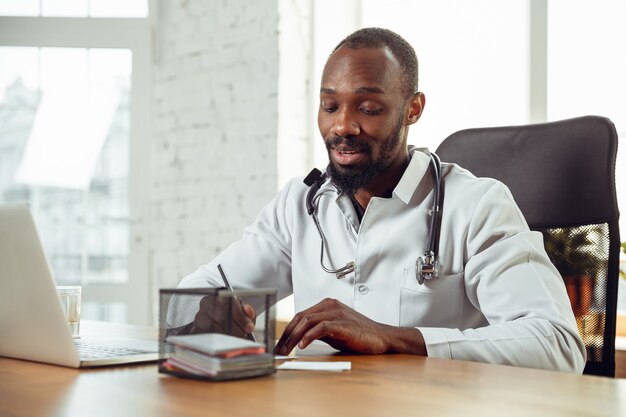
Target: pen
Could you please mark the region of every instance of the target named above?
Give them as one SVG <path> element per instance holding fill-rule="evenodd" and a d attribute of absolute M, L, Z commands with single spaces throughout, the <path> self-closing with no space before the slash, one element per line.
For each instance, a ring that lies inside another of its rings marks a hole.
<path fill-rule="evenodd" d="M 221 264 L 218 264 L 217 267 L 223 281 L 227 289 L 232 292 L 234 291 L 223 270 Z M 242 312 L 243 310 L 243 304 L 242 300 L 235 295 L 234 294 L 234 298 L 239 301 L 242 306 Z M 256 342 L 256 338 L 253 333 L 248 334 L 252 340 Z M 247 318 L 247 316 L 244 310 L 244 314 Z"/>

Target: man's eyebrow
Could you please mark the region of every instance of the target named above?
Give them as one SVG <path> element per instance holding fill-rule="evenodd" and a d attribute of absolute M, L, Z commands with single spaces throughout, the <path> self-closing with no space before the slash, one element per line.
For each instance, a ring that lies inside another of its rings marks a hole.
<path fill-rule="evenodd" d="M 355 90 L 355 93 L 360 94 L 372 94 L 370 93 L 377 94 L 383 94 L 384 92 L 385 91 L 381 88 L 377 87 L 360 87 Z"/>
<path fill-rule="evenodd" d="M 356 89 L 355 88 L 354 93 L 359 94 L 382 94 L 385 92 L 382 88 L 376 87 L 360 87 Z M 320 92 L 320 93 L 331 94 L 336 94 L 336 90 L 331 88 L 323 87 L 321 87 Z"/>

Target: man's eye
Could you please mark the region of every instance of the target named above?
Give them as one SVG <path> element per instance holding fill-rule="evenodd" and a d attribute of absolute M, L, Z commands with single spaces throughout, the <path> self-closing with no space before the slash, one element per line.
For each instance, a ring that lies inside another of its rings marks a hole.
<path fill-rule="evenodd" d="M 336 111 L 337 109 L 337 107 L 335 106 L 322 106 L 323 110 L 328 113 L 332 113 Z"/>
<path fill-rule="evenodd" d="M 367 115 L 378 115 L 382 113 L 383 109 L 381 108 L 370 108 L 364 107 L 360 109 L 361 112 Z"/>

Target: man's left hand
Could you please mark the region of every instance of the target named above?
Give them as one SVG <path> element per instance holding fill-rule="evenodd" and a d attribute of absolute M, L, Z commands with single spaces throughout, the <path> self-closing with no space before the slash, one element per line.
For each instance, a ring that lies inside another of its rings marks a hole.
<path fill-rule="evenodd" d="M 375 354 L 405 351 L 405 353 L 426 354 L 423 338 L 418 330 L 413 328 L 399 328 L 375 322 L 335 299 L 326 299 L 301 312 L 297 313 L 287 326 L 275 349 L 275 353 L 281 355 L 287 355 L 296 345 L 302 349 L 306 347 L 313 341 L 318 339 L 341 351 L 350 351 L 358 353 Z M 404 346 L 404 349 L 396 350 L 397 346 Z"/>

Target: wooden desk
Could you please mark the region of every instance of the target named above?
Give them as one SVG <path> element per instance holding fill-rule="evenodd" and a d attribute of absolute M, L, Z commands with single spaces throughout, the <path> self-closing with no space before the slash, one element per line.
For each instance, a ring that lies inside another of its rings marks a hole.
<path fill-rule="evenodd" d="M 352 372 L 280 371 L 272 376 L 246 380 L 216 383 L 184 379 L 158 374 L 156 364 L 77 370 L 4 358 L 0 358 L 0 416 L 15 417 L 90 416 L 316 416 L 411 416 L 422 415 L 445 416 L 617 416 L 626 414 L 626 380 L 576 375 L 467 362 L 442 360 L 404 355 L 382 355 L 378 356 L 334 356 L 302 358 L 306 360 L 352 360 Z"/>

